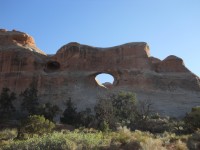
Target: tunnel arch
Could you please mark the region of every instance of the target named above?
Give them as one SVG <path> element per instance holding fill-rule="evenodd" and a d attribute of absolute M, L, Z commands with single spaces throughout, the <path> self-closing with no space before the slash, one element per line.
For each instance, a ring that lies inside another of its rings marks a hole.
<path fill-rule="evenodd" d="M 112 88 L 115 84 L 115 79 L 114 75 L 111 74 L 106 72 L 100 72 L 102 73 L 97 73 L 95 76 L 95 80 L 98 85 L 109 89 L 110 88 Z"/>

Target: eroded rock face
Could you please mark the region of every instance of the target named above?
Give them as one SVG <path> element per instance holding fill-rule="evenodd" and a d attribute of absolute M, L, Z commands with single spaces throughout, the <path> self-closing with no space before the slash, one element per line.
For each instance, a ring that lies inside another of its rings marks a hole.
<path fill-rule="evenodd" d="M 138 100 L 148 100 L 152 102 L 154 106 L 154 109 L 162 114 L 178 117 L 182 116 L 194 106 L 200 105 L 200 82 L 199 78 L 188 70 L 185 66 L 182 59 L 175 56 L 170 56 L 162 61 L 156 58 L 150 56 L 149 46 L 144 42 L 135 42 L 108 48 L 103 48 L 93 47 L 76 43 L 70 43 L 61 47 L 54 56 L 49 56 L 37 48 L 32 37 L 24 33 L 17 31 L 12 31 L 0 30 L 0 88 L 7 87 L 19 94 L 28 87 L 31 82 L 37 82 L 37 86 L 41 100 L 41 103 L 50 102 L 57 105 L 62 109 L 64 109 L 64 101 L 70 97 L 78 107 L 79 110 L 84 109 L 87 107 L 94 107 L 97 101 L 99 96 L 103 95 L 109 92 L 116 92 L 122 90 L 136 92 Z M 95 79 L 95 76 L 101 73 L 107 73 L 113 75 L 114 79 L 114 83 L 107 88 L 98 85 Z"/>
<path fill-rule="evenodd" d="M 37 46 L 36 46 L 33 38 L 27 34 L 19 31 L 14 30 L 12 31 L 8 31 L 4 29 L 0 29 L 0 48 L 1 52 L 3 50 L 8 50 L 6 51 L 13 50 L 15 48 L 20 48 L 18 47 L 29 49 L 31 51 L 36 52 L 43 55 L 47 55 L 44 52 L 37 48 Z"/>

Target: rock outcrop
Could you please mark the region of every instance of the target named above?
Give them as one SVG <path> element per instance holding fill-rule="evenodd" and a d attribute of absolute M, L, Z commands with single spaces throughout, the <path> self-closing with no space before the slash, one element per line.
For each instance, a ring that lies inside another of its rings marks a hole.
<path fill-rule="evenodd" d="M 135 92 L 138 100 L 148 100 L 153 103 L 154 109 L 164 115 L 168 115 L 176 117 L 181 117 L 194 106 L 200 105 L 200 81 L 199 77 L 189 71 L 185 66 L 182 59 L 175 56 L 170 56 L 162 61 L 156 58 L 150 56 L 149 46 L 144 42 L 137 42 L 129 43 L 118 46 L 107 48 L 101 48 L 84 45 L 77 43 L 70 43 L 61 47 L 55 55 L 49 56 L 36 47 L 35 43 L 32 37 L 22 32 L 16 31 L 12 31 L 0 30 L 0 88 L 7 87 L 18 94 L 25 90 L 33 80 L 37 82 L 37 86 L 41 100 L 41 103 L 50 102 L 57 105 L 62 109 L 64 109 L 64 101 L 71 97 L 78 107 L 79 110 L 89 107 L 93 108 L 97 101 L 97 97 L 108 92 L 116 92 L 122 90 Z M 106 73 L 111 74 L 114 78 L 114 83 L 107 88 L 98 85 L 94 77 L 101 73 Z"/>

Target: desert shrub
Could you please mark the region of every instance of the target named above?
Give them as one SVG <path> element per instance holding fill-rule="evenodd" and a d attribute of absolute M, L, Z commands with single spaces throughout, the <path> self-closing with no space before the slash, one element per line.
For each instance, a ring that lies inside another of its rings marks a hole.
<path fill-rule="evenodd" d="M 26 140 L 22 140 L 14 141 L 7 145 L 2 148 L 4 150 L 22 149 L 23 150 L 42 150 L 40 149 L 49 150 L 53 150 L 51 149 L 58 150 L 56 149 L 63 150 L 74 150 L 77 148 L 75 143 L 71 140 L 65 138 L 67 137 L 63 134 L 61 133 L 51 133 L 53 134 L 48 134 L 42 135 L 44 136 L 30 138 Z"/>
<path fill-rule="evenodd" d="M 141 150 L 142 148 L 139 142 L 135 141 L 130 141 L 129 143 L 123 144 L 119 147 L 119 149 L 130 150 Z"/>
<path fill-rule="evenodd" d="M 99 125 L 99 129 L 104 132 L 106 132 L 110 131 L 109 124 L 105 121 L 101 122 Z"/>
<path fill-rule="evenodd" d="M 175 142 L 181 138 L 174 133 L 166 132 L 163 133 L 156 136 L 156 138 L 158 138 L 162 140 L 165 145 L 167 145 L 171 143 Z"/>
<path fill-rule="evenodd" d="M 167 149 L 164 142 L 162 138 L 158 137 L 157 137 L 153 134 L 148 132 L 144 132 L 137 130 L 133 132 L 132 132 L 128 129 L 124 127 L 123 128 L 121 127 L 118 132 L 114 132 L 113 136 L 112 134 L 111 146 L 109 147 L 116 149 L 121 149 L 119 148 L 130 149 L 134 149 L 151 150 L 165 150 Z M 125 148 L 124 147 L 124 145 L 128 146 Z"/>
<path fill-rule="evenodd" d="M 84 127 L 88 128 L 96 126 L 95 125 L 95 117 L 92 113 L 92 112 L 90 108 L 86 108 L 85 110 L 78 112 L 77 119 L 76 118 L 78 127 Z"/>
<path fill-rule="evenodd" d="M 137 131 L 131 132 L 127 127 L 121 127 L 115 132 L 107 132 L 105 133 L 97 130 L 91 129 L 87 129 L 77 130 L 77 129 L 71 132 L 67 130 L 63 130 L 60 132 L 56 132 L 44 134 L 40 136 L 34 136 L 24 140 L 14 140 L 10 141 L 2 146 L 1 149 L 6 150 L 20 149 L 39 150 L 43 149 L 47 150 L 54 149 L 64 150 L 83 149 L 102 149 L 113 150 L 117 149 L 136 150 L 163 150 L 167 149 L 188 150 L 185 144 L 185 140 L 182 140 L 182 138 L 170 133 L 159 134 L 159 136 L 156 136 L 148 132 L 144 132 L 136 130 Z M 199 142 L 198 138 L 190 136 L 193 141 Z M 195 145 L 194 143 L 191 144 Z"/>
<path fill-rule="evenodd" d="M 109 144 L 110 143 L 110 139 L 101 132 L 89 133 L 91 132 L 86 133 L 78 130 L 73 131 L 75 132 L 67 132 L 66 137 L 66 138 L 75 142 L 76 144 L 77 142 L 77 149 L 98 149 L 96 148 L 101 147 Z"/>
<path fill-rule="evenodd" d="M 191 112 L 187 114 L 186 115 L 184 119 L 185 125 L 186 123 L 186 128 L 187 128 L 189 132 L 193 132 L 199 128 L 200 128 L 200 106 L 192 108 Z"/>
<path fill-rule="evenodd" d="M 142 119 L 139 115 L 139 119 L 137 114 L 136 117 L 135 122 L 132 122 L 131 125 L 131 129 L 133 130 L 137 130 L 148 131 L 152 133 L 159 133 L 170 132 L 178 134 L 184 134 L 186 133 L 185 129 L 185 125 L 184 121 L 180 120 L 175 119 L 177 118 L 172 118 L 165 116 L 167 117 L 162 117 L 158 114 L 150 114 L 144 119 Z"/>
<path fill-rule="evenodd" d="M 164 118 L 154 119 L 149 118 L 147 119 L 144 121 L 144 120 L 140 122 L 138 122 L 136 128 L 139 130 L 152 132 L 150 133 L 162 133 L 166 131 L 170 132 L 175 130 L 174 127 L 174 125 L 170 122 L 168 118 Z"/>
<path fill-rule="evenodd" d="M 142 148 L 142 150 L 166 150 L 165 146 L 163 146 L 163 141 L 159 138 L 154 138 L 156 137 L 152 134 L 148 132 L 144 132 L 137 130 L 134 133 L 133 131 L 133 135 L 138 142 L 140 142 L 140 144 Z"/>
<path fill-rule="evenodd" d="M 14 129 L 4 129 L 0 131 L 0 141 L 3 140 L 10 140 L 14 139 L 17 135 L 17 129 L 13 128 Z"/>
<path fill-rule="evenodd" d="M 136 137 L 137 141 L 142 142 L 146 142 L 144 141 L 148 138 L 154 138 L 154 135 L 152 133 L 148 132 L 144 132 L 139 130 L 135 130 L 132 134 L 134 137 L 135 139 Z"/>
<path fill-rule="evenodd" d="M 164 145 L 163 140 L 159 138 L 157 138 L 152 134 L 148 132 L 144 132 L 137 130 L 133 132 L 132 132 L 128 129 L 126 127 L 122 127 L 118 132 L 114 134 L 114 138 L 112 139 L 111 144 L 112 145 L 115 145 L 115 148 L 119 148 L 125 147 L 122 145 L 124 145 L 128 146 L 124 149 L 130 149 L 155 150 L 165 150 L 166 148 Z M 114 146 L 110 146 L 112 147 Z"/>
<path fill-rule="evenodd" d="M 125 127 L 120 127 L 116 132 L 112 132 L 109 134 L 111 138 L 110 144 L 107 149 L 112 150 L 118 149 L 135 150 L 141 150 L 141 148 L 140 141 L 139 143 L 133 135 L 132 137 L 132 134 L 130 130 Z"/>
<path fill-rule="evenodd" d="M 130 132 L 130 130 L 124 127 L 123 128 L 121 127 L 118 132 L 116 132 L 112 133 L 111 147 L 116 149 L 120 149 L 121 146 L 130 143 L 134 143 L 134 144 L 138 143 L 139 145 L 135 147 L 139 147 L 139 149 L 146 150 L 161 150 L 172 149 L 183 150 L 187 150 L 187 147 L 185 142 L 187 138 L 188 137 L 184 137 L 178 136 L 174 133 L 170 133 L 166 132 L 161 134 L 158 134 L 156 135 L 149 132 L 145 132 L 137 130 L 133 132 Z"/>
<path fill-rule="evenodd" d="M 134 111 L 134 116 L 131 120 L 130 124 L 130 128 L 133 130 L 151 131 L 152 132 L 161 132 L 158 130 L 161 130 L 161 126 L 160 126 L 156 124 L 161 124 L 166 126 L 164 120 L 161 120 L 161 118 L 158 113 L 154 113 L 153 108 L 152 109 L 153 103 L 149 100 L 142 100 L 138 102 L 137 103 L 136 107 Z"/>
<path fill-rule="evenodd" d="M 51 121 L 53 121 L 54 118 L 57 114 L 58 112 L 59 114 L 60 110 L 58 106 L 56 105 L 52 105 L 51 103 L 47 103 L 43 105 L 40 107 L 40 115 L 42 115 L 47 119 Z"/>
<path fill-rule="evenodd" d="M 187 143 L 182 142 L 181 140 L 177 140 L 174 144 L 174 147 L 173 148 L 177 150 L 188 150 L 188 148 L 186 144 Z"/>
<path fill-rule="evenodd" d="M 197 130 L 196 132 L 192 134 L 192 136 L 188 138 L 188 140 L 187 145 L 190 150 L 199 150 L 200 148 L 200 130 Z"/>
<path fill-rule="evenodd" d="M 157 116 L 157 119 L 161 117 L 159 115 L 158 113 L 154 114 L 153 112 L 154 112 L 152 107 L 153 105 L 152 101 L 150 100 L 141 100 L 139 101 L 138 101 L 136 109 L 137 109 L 136 114 L 137 112 L 137 120 L 145 120 L 149 118 L 150 116 L 151 118 L 154 117 L 156 119 Z"/>
<path fill-rule="evenodd" d="M 122 144 L 126 144 L 130 142 L 130 141 L 134 141 L 135 139 L 132 135 L 131 131 L 125 126 L 123 127 L 119 127 L 118 130 L 114 136 L 113 135 L 112 142 L 120 142 Z"/>
<path fill-rule="evenodd" d="M 109 150 L 119 150 L 117 149 L 124 150 L 141 150 L 142 148 L 139 142 L 135 141 L 131 141 L 127 143 L 125 143 L 123 144 L 117 141 L 111 141 L 111 144 L 106 148 Z"/>
<path fill-rule="evenodd" d="M 2 146 L 3 148 L 4 145 L 8 145 L 9 143 L 13 141 L 13 138 L 14 140 L 17 136 L 17 132 L 18 134 L 17 129 L 13 128 L 12 129 L 6 128 L 8 129 L 1 129 L 0 132 L 0 150 Z"/>
<path fill-rule="evenodd" d="M 66 131 L 60 132 L 54 132 L 49 134 L 45 134 L 39 137 L 35 137 L 24 140 L 13 141 L 2 148 L 4 150 L 23 149 L 36 150 L 40 150 L 42 149 L 47 150 L 51 150 L 53 149 L 58 150 L 62 150 L 89 149 L 87 150 L 94 149 L 99 149 L 106 146 L 109 146 L 110 142 L 110 137 L 107 135 L 105 135 L 101 132 L 97 132 L 93 133 L 87 132 L 87 133 L 77 130 L 73 132 Z"/>
<path fill-rule="evenodd" d="M 166 147 L 168 149 L 184 150 L 188 150 L 186 143 L 187 139 L 188 139 L 188 135 L 176 135 L 175 133 L 165 132 L 161 134 L 157 134 L 155 137 L 156 139 L 160 139 L 163 143 L 162 145 Z"/>
<path fill-rule="evenodd" d="M 147 119 L 144 121 L 145 120 L 141 121 L 138 121 L 138 122 L 134 124 L 134 128 L 138 129 L 136 130 L 148 131 L 152 133 L 163 133 L 164 131 L 168 131 L 169 129 L 169 124 L 168 120 L 164 119 Z"/>
<path fill-rule="evenodd" d="M 169 123 L 169 130 L 167 131 L 175 133 L 178 135 L 182 135 L 187 133 L 186 130 L 186 126 L 184 121 L 183 120 L 171 119 L 170 118 L 168 125 Z"/>
<path fill-rule="evenodd" d="M 24 137 L 28 135 L 33 136 L 35 134 L 41 135 L 45 133 L 51 132 L 52 130 L 55 126 L 55 124 L 47 119 L 46 119 L 42 116 L 36 115 L 32 115 L 34 116 L 29 116 L 27 119 L 23 120 L 19 129 L 18 138 L 26 138 Z"/>
<path fill-rule="evenodd" d="M 141 142 L 141 146 L 143 150 L 166 150 L 166 148 L 161 144 L 163 144 L 161 140 L 159 139 L 147 138 L 142 144 Z"/>

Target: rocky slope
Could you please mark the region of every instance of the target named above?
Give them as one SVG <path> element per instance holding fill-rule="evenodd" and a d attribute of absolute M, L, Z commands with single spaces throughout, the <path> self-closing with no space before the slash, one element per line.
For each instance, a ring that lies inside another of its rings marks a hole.
<path fill-rule="evenodd" d="M 58 104 L 61 109 L 64 109 L 64 101 L 71 97 L 74 102 L 78 105 L 79 110 L 89 107 L 93 107 L 96 103 L 100 95 L 103 95 L 109 92 L 116 92 L 122 90 L 136 92 L 138 100 L 147 100 L 153 102 L 154 109 L 162 114 L 178 117 L 182 116 L 194 106 L 200 105 L 200 79 L 186 68 L 182 59 L 175 56 L 169 56 L 162 61 L 156 58 L 150 56 L 149 46 L 144 42 L 137 42 L 129 43 L 118 46 L 107 48 L 101 48 L 84 45 L 77 43 L 70 43 L 63 46 L 59 49 L 55 55 L 50 56 L 38 49 L 32 37 L 22 32 L 16 31 L 8 31 L 1 29 L 0 32 L 0 88 L 7 87 L 19 94 L 20 93 L 29 86 L 32 81 L 37 82 L 37 86 L 42 103 L 49 101 L 54 104 Z M 115 79 L 113 85 L 109 85 L 110 88 L 105 88 L 97 84 L 95 77 L 101 73 L 107 73 L 113 75 L 114 79 Z"/>

